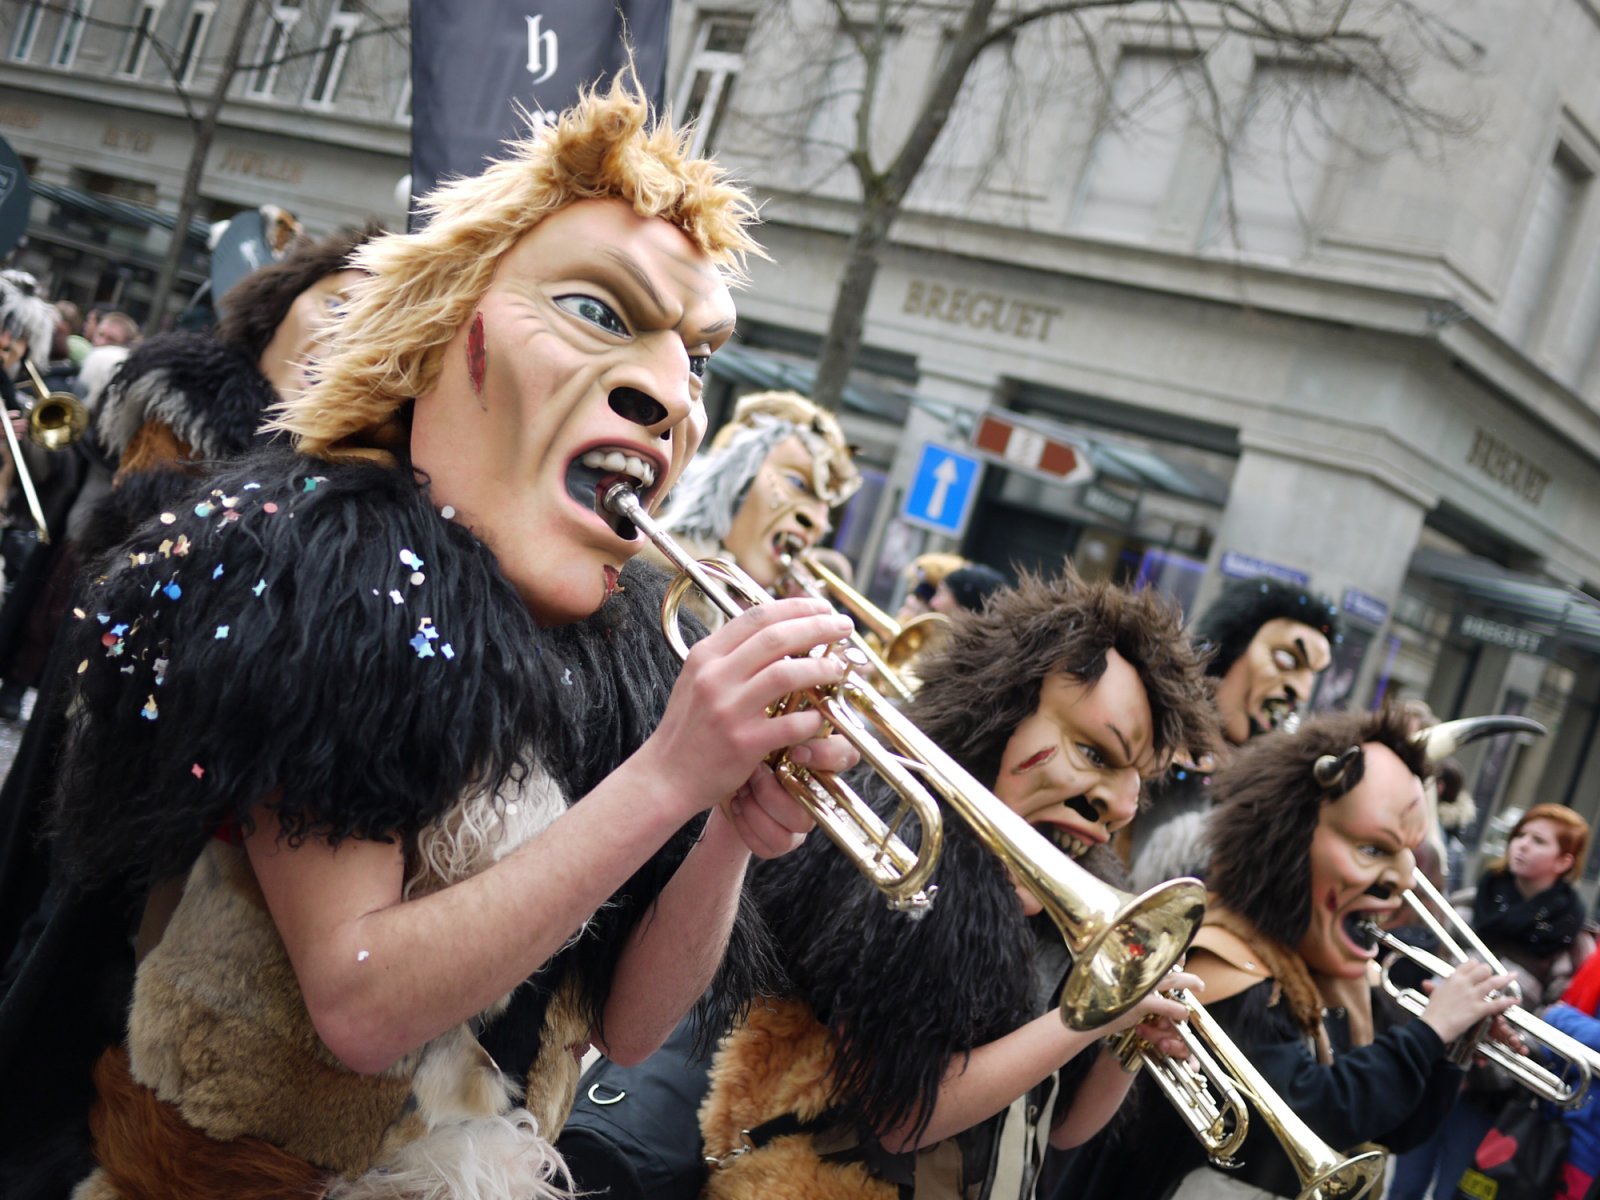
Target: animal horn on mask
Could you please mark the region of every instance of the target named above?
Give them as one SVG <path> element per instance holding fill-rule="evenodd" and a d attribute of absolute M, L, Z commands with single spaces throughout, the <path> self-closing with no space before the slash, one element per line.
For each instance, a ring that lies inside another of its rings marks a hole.
<path fill-rule="evenodd" d="M 1413 743 L 1422 749 L 1429 763 L 1437 764 L 1471 741 L 1502 733 L 1525 733 L 1543 736 L 1548 732 L 1543 725 L 1529 718 L 1511 715 L 1492 715 L 1448 721 L 1421 730 L 1412 736 Z"/>
<path fill-rule="evenodd" d="M 1353 745 L 1338 756 L 1327 754 L 1319 756 L 1313 765 L 1313 775 L 1320 788 L 1336 797 L 1342 795 L 1359 783 L 1364 769 L 1364 755 L 1361 745 Z"/>

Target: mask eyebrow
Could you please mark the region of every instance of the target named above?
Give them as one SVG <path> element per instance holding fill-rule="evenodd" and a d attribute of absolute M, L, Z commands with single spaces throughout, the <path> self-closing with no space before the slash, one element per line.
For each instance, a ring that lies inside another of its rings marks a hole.
<path fill-rule="evenodd" d="M 652 281 L 639 263 L 628 254 L 614 247 L 607 247 L 604 252 L 605 256 L 627 273 L 637 284 L 657 311 L 658 319 L 664 320 L 667 312 L 666 306 L 659 292 Z"/>

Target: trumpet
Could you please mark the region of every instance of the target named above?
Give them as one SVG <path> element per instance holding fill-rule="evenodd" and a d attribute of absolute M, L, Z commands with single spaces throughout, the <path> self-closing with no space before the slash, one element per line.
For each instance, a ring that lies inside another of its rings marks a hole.
<path fill-rule="evenodd" d="M 1204 1147 L 1212 1164 L 1227 1171 L 1243 1165 L 1234 1157 L 1250 1128 L 1246 1096 L 1284 1149 L 1302 1186 L 1297 1200 L 1358 1200 L 1383 1177 L 1387 1155 L 1376 1149 L 1345 1157 L 1333 1150 L 1293 1112 L 1203 1006 L 1185 989 L 1169 993 L 1188 1010 L 1188 1020 L 1174 1026 L 1191 1054 L 1192 1067 L 1158 1051 L 1132 1029 L 1118 1035 L 1111 1047 L 1128 1067 L 1141 1063 Z"/>
<path fill-rule="evenodd" d="M 969 774 L 850 668 L 839 684 L 797 693 L 779 702 L 773 714 L 815 707 L 902 799 L 891 820 L 886 823 L 836 774 L 809 771 L 778 753 L 770 763 L 778 779 L 896 909 L 917 913 L 931 904 L 936 889 L 928 884 L 942 843 L 943 827 L 939 799 L 958 813 L 1054 920 L 1072 954 L 1073 965 L 1062 990 L 1061 1019 L 1078 1030 L 1094 1029 L 1133 1007 L 1165 976 L 1193 939 L 1204 911 L 1204 888 L 1193 879 L 1173 880 L 1136 897 L 1108 886 L 1062 854 L 1052 843 Z M 729 618 L 772 599 L 745 573 L 726 561 L 693 559 L 651 518 L 629 485 L 618 482 L 603 494 L 604 507 L 642 531 L 680 570 L 663 600 L 662 631 L 681 658 L 689 652 L 679 624 L 679 610 L 689 588 L 696 587 Z M 913 850 L 897 832 L 913 816 L 921 833 Z"/>
<path fill-rule="evenodd" d="M 73 393 L 62 391 L 50 391 L 31 360 L 24 359 L 36 400 L 28 411 L 29 440 L 49 452 L 66 448 L 81 438 L 87 428 L 89 414 L 83 403 Z"/>
<path fill-rule="evenodd" d="M 778 558 L 786 580 L 801 592 L 845 609 L 869 630 L 883 648 L 881 653 L 858 632 L 852 631 L 848 639 L 857 665 L 868 669 L 900 703 L 911 700 L 916 684 L 912 660 L 948 630 L 949 620 L 943 613 L 925 613 L 902 625 L 819 560 L 792 534 L 786 541 Z"/>
<path fill-rule="evenodd" d="M 1502 1014 L 1510 1026 L 1526 1040 L 1544 1046 L 1552 1056 L 1553 1066 L 1545 1065 L 1487 1036 L 1487 1026 L 1475 1028 L 1451 1046 L 1450 1058 L 1458 1065 L 1466 1066 L 1478 1055 L 1505 1069 L 1515 1082 L 1540 1097 L 1565 1108 L 1580 1103 L 1593 1077 L 1600 1072 L 1600 1054 L 1517 1005 Z M 1439 940 L 1443 949 L 1456 961 L 1452 962 L 1404 941 L 1370 921 L 1361 923 L 1364 934 L 1391 952 L 1382 970 L 1381 983 L 1387 993 L 1415 1017 L 1426 1010 L 1427 996 L 1415 989 L 1399 987 L 1389 976 L 1395 962 L 1403 957 L 1437 977 L 1448 977 L 1457 967 L 1477 957 L 1502 974 L 1504 966 L 1421 873 L 1416 874 L 1413 889 L 1403 894 L 1409 907 Z M 1472 954 L 1463 947 L 1462 941 L 1472 947 Z"/>
<path fill-rule="evenodd" d="M 87 426 L 88 414 L 81 402 L 69 392 L 50 392 L 31 360 L 23 359 L 36 397 L 28 412 L 29 440 L 47 450 L 63 449 L 79 438 Z M 6 441 L 20 486 L 36 527 L 40 544 L 49 544 L 49 531 L 33 478 L 22 453 L 10 419 L 2 420 Z"/>

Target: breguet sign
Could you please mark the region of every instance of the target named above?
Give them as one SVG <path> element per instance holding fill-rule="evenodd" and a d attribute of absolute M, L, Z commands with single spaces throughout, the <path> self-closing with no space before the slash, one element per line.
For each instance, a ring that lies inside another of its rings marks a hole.
<path fill-rule="evenodd" d="M 949 286 L 929 280 L 913 278 L 908 283 L 902 311 L 912 315 L 1012 337 L 1020 340 L 1043 342 L 1047 340 L 1053 320 L 1061 315 L 1061 308 L 1039 304 L 984 290 Z"/>
<path fill-rule="evenodd" d="M 1480 427 L 1476 431 L 1466 462 L 1533 507 L 1539 506 L 1551 476 L 1509 445 Z"/>

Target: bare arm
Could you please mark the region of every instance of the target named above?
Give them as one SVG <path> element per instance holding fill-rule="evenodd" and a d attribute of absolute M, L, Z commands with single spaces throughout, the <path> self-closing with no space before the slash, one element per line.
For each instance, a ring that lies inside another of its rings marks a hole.
<path fill-rule="evenodd" d="M 846 622 L 817 602 L 801 599 L 756 608 L 695 647 L 657 732 L 614 773 L 535 838 L 483 872 L 426 897 L 402 904 L 403 856 L 399 844 L 349 840 L 335 849 L 315 838 L 293 849 L 280 841 L 271 811 L 260 809 L 246 850 L 297 975 L 313 1023 L 330 1050 L 355 1071 L 375 1072 L 488 1006 L 540 967 L 690 816 L 733 793 L 770 751 L 818 736 L 822 719 L 810 712 L 767 718 L 766 706 L 788 692 L 838 678 L 839 665 L 829 658 L 789 657 L 839 637 Z M 687 876 L 689 883 L 664 899 L 669 920 L 710 903 L 730 904 L 743 875 L 720 836 Z M 706 954 L 720 953 L 727 920 L 700 935 L 707 941 L 685 977 L 705 972 Z"/>
<path fill-rule="evenodd" d="M 885 1147 L 893 1153 L 930 1145 L 955 1135 L 995 1115 L 1097 1040 L 1155 1015 L 1175 1020 L 1185 1019 L 1187 1013 L 1179 1003 L 1153 992 L 1126 1014 L 1102 1028 L 1084 1033 L 1066 1028 L 1055 1011 L 1048 1012 L 996 1040 L 974 1050 L 969 1058 L 953 1060 L 941 1083 L 938 1098 L 928 1127 L 913 1144 L 908 1123 L 881 1136 Z M 1198 978 L 1177 972 L 1163 981 L 1162 988 L 1199 987 Z"/>

